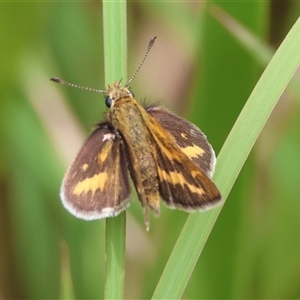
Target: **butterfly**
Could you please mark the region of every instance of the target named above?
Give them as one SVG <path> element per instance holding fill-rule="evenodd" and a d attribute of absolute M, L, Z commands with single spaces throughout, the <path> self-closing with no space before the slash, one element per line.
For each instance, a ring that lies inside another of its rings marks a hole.
<path fill-rule="evenodd" d="M 221 201 L 221 196 L 219 190 L 210 178 L 214 170 L 216 159 L 214 151 L 203 133 L 192 123 L 158 106 L 151 106 L 145 107 L 138 103 L 128 85 L 132 78 L 124 87 L 120 81 L 112 84 L 104 91 L 107 110 L 103 121 L 99 123 L 87 140 L 64 176 L 60 194 L 64 207 L 77 217 L 87 220 L 99 219 L 116 216 L 126 209 L 130 202 L 131 193 L 130 176 L 143 209 L 146 227 L 149 231 L 148 208 L 157 216 L 160 212 L 160 198 L 171 210 L 175 208 L 189 212 L 203 210 L 213 207 Z M 52 78 L 54 82 L 75 86 L 58 78 Z M 141 65 L 153 44 L 155 39 L 152 39 Z"/>

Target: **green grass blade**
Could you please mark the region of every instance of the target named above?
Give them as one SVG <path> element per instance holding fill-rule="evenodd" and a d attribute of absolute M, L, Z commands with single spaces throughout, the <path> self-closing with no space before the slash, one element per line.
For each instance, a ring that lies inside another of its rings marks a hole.
<path fill-rule="evenodd" d="M 74 295 L 74 291 L 71 273 L 70 266 L 70 261 L 69 250 L 67 245 L 65 242 L 61 242 L 60 246 L 61 258 L 61 284 L 60 299 L 69 299 L 67 300 L 75 299 Z"/>
<path fill-rule="evenodd" d="M 110 83 L 121 79 L 125 80 L 126 78 L 127 41 L 126 22 L 126 1 L 103 1 L 104 43 L 105 71 L 105 82 L 106 86 Z M 126 224 L 125 219 L 126 215 L 122 212 L 118 217 L 106 219 L 106 255 L 105 268 L 106 272 L 105 277 L 105 299 L 122 299 L 124 287 L 125 267 L 125 234 Z"/>
<path fill-rule="evenodd" d="M 117 1 L 111 1 L 103 1 L 103 16 L 104 38 L 104 48 L 105 70 L 105 84 L 107 85 L 118 80 L 122 79 L 125 81 L 127 74 L 127 29 L 126 6 L 126 2 L 121 0 Z"/>
<path fill-rule="evenodd" d="M 218 158 L 218 162 L 214 178 L 215 182 L 220 189 L 225 201 L 241 169 L 251 150 L 263 127 L 285 88 L 300 63 L 300 53 L 299 49 L 300 41 L 300 20 L 298 19 L 268 65 L 249 98 L 223 146 Z M 200 215 L 194 214 L 189 216 L 175 246 L 153 295 L 153 299 L 180 299 L 212 228 L 222 208 L 221 206 Z"/>
<path fill-rule="evenodd" d="M 212 5 L 208 8 L 213 17 L 225 27 L 236 39 L 261 65 L 266 66 L 272 57 L 275 51 L 270 45 L 256 34 L 249 29 L 240 22 L 235 19 L 223 9 L 216 5 Z"/>

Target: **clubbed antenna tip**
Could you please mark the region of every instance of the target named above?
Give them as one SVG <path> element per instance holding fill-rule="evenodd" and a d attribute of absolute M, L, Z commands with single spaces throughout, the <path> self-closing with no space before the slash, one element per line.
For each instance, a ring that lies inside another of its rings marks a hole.
<path fill-rule="evenodd" d="M 54 77 L 49 80 L 53 81 L 54 81 L 54 82 L 63 84 L 63 80 L 61 80 L 61 79 L 57 77 Z"/>
<path fill-rule="evenodd" d="M 128 87 L 128 86 L 135 77 L 139 71 L 145 60 L 148 55 L 149 52 L 154 44 L 155 41 L 157 37 L 155 37 L 157 36 L 153 37 L 150 41 L 148 45 L 148 47 L 142 60 L 138 66 L 136 70 L 128 81 L 125 86 Z"/>

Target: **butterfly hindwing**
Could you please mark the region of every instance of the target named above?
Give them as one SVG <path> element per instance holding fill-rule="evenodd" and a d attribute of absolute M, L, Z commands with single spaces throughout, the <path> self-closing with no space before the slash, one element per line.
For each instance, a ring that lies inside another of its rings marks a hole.
<path fill-rule="evenodd" d="M 61 190 L 61 197 L 64 205 L 67 209 L 78 217 L 88 220 L 103 218 L 117 215 L 128 206 L 130 193 L 130 186 L 128 176 L 125 153 L 121 139 L 117 137 L 107 123 L 98 124 L 98 128 L 90 135 L 71 166 L 67 172 L 64 178 Z"/>

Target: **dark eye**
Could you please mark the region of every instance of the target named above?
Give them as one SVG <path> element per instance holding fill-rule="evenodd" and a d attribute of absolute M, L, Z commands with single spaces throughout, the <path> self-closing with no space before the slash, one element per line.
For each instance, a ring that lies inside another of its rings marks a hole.
<path fill-rule="evenodd" d="M 112 100 L 113 101 L 111 97 L 107 96 L 106 98 L 105 96 L 105 103 L 108 108 L 110 108 L 112 104 Z"/>

